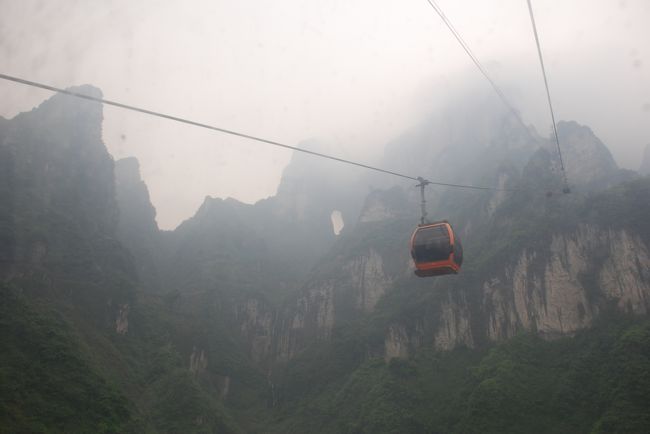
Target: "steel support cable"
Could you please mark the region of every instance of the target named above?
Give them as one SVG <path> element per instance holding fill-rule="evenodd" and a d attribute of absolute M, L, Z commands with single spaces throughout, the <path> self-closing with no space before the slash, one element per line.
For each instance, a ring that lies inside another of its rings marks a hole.
<path fill-rule="evenodd" d="M 194 121 L 187 119 L 137 107 L 118 102 L 92 96 L 8 75 L 0 73 L 0 79 L 18 83 L 33 87 L 61 93 L 66 95 L 120 108 L 170 120 L 231 135 L 311 155 L 391 175 L 415 181 L 422 182 L 423 178 L 409 175 L 329 155 L 293 146 L 251 135 Z M 525 191 L 525 189 L 510 189 L 429 181 L 430 180 L 423 180 L 428 184 L 457 188 L 493 191 Z"/>
<path fill-rule="evenodd" d="M 531 135 L 527 127 L 519 114 L 510 103 L 502 91 L 487 73 L 485 69 L 473 53 L 470 48 L 445 14 L 435 0 L 426 0 L 429 4 L 439 16 L 469 57 L 473 62 L 477 68 L 490 84 L 505 106 L 510 110 L 529 136 Z"/>
<path fill-rule="evenodd" d="M 563 176 L 564 186 L 563 193 L 569 193 L 570 191 L 567 176 L 563 160 L 554 112 L 548 84 L 547 76 L 543 59 L 542 53 L 532 6 L 531 0 L 527 0 L 527 3 L 531 21 L 535 41 L 542 72 L 547 98 L 552 121 L 554 135 L 556 143 L 558 155 Z"/>

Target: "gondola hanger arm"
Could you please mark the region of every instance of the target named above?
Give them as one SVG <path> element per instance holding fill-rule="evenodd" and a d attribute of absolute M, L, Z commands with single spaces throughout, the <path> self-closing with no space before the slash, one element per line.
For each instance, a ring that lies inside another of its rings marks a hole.
<path fill-rule="evenodd" d="M 426 210 L 425 187 L 432 183 L 418 175 L 417 179 L 420 183 L 415 186 L 420 188 L 421 200 L 421 225 L 426 224 L 426 218 L 427 214 Z"/>

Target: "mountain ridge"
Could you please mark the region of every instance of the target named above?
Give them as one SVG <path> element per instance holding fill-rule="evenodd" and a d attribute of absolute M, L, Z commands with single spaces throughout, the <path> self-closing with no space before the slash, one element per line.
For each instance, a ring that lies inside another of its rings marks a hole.
<path fill-rule="evenodd" d="M 462 274 L 434 279 L 414 278 L 407 240 L 419 216 L 417 189 L 395 186 L 364 191 L 363 182 L 329 175 L 330 166 L 297 155 L 285 172 L 277 195 L 252 205 L 207 197 L 196 214 L 173 231 L 158 230 L 154 209 L 134 158 L 113 162 L 101 140 L 101 107 L 57 95 L 36 109 L 0 125 L 0 197 L 7 205 L 0 210 L 0 253 L 4 316 L 2 344 L 16 359 L 0 358 L 5 372 L 19 372 L 18 363 L 36 363 L 38 351 L 52 352 L 36 323 L 51 324 L 63 343 L 64 360 L 81 360 L 71 384 L 92 384 L 110 399 L 106 407 L 91 389 L 81 389 L 61 401 L 71 406 L 85 398 L 106 416 L 105 432 L 390 432 L 476 431 L 481 426 L 491 427 L 487 432 L 506 432 L 497 419 L 515 414 L 490 407 L 490 393 L 498 393 L 507 402 L 532 402 L 520 385 L 539 391 L 544 381 L 528 383 L 504 366 L 513 363 L 535 370 L 528 356 L 565 347 L 595 363 L 602 361 L 613 371 L 620 365 L 636 373 L 643 372 L 650 294 L 650 226 L 650 181 L 618 168 L 605 145 L 586 127 L 569 121 L 558 125 L 566 146 L 568 176 L 577 193 L 546 195 L 561 188 L 557 156 L 549 142 L 495 114 L 481 124 L 486 136 L 457 134 L 429 163 L 428 175 L 446 175 L 450 181 L 523 189 L 510 194 L 442 189 L 428 191 L 431 218 L 451 219 L 467 247 Z M 605 387 L 601 413 L 585 412 L 568 428 L 550 414 L 544 427 L 602 431 L 625 425 L 616 405 L 622 405 L 637 419 L 641 408 L 635 397 Z M 67 426 L 50 413 L 14 400 L 8 408 L 19 408 L 30 416 L 17 421 L 7 409 L 1 419 L 20 430 Z M 456 400 L 442 406 L 448 413 L 430 409 L 424 396 L 441 403 L 440 393 L 455 389 L 470 403 L 467 409 Z M 591 351 L 589 346 L 607 334 L 610 317 L 614 336 L 605 354 Z M 619 346 L 634 345 L 635 366 L 621 365 Z M 567 390 L 552 382 L 567 409 L 580 408 Z M 345 229 L 334 235 L 331 216 L 336 209 L 344 215 Z M 24 332 L 35 345 L 25 351 L 9 336 Z M 476 154 L 452 167 L 467 141 Z M 428 366 L 434 364 L 450 375 L 449 380 L 436 376 Z M 48 319 L 50 310 L 70 322 L 67 326 Z M 541 378 L 555 372 L 550 364 L 535 371 Z M 48 392 L 31 383 L 28 391 L 46 398 Z M 580 375 L 566 361 L 561 375 Z M 628 375 L 614 376 L 616 382 L 630 388 Z M 505 389 L 493 383 L 515 374 Z M 530 425 L 515 417 L 512 431 Z M 80 423 L 100 423 L 88 414 Z M 463 383 L 463 373 L 480 370 Z M 403 396 L 407 405 L 389 401 Z"/>

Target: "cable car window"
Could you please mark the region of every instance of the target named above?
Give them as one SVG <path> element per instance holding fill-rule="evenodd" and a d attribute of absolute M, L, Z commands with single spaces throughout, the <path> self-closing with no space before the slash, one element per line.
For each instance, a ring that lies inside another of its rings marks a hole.
<path fill-rule="evenodd" d="M 413 245 L 414 257 L 417 262 L 431 262 L 447 260 L 451 252 L 449 233 L 444 225 L 436 226 L 418 229 L 414 239 Z"/>

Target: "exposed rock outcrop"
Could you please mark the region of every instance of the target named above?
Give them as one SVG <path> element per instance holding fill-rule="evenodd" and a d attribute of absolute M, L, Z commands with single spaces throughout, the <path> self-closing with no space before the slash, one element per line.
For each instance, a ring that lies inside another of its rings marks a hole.
<path fill-rule="evenodd" d="M 248 299 L 243 304 L 238 307 L 236 315 L 240 326 L 240 333 L 249 347 L 249 353 L 253 361 L 258 364 L 268 360 L 272 350 L 273 329 L 274 313 L 271 307 L 263 301 L 258 299 Z"/>
<path fill-rule="evenodd" d="M 206 355 L 205 350 L 194 347 L 190 356 L 189 363 L 189 371 L 196 376 L 200 375 L 207 369 L 208 363 L 208 358 Z"/>
<path fill-rule="evenodd" d="M 115 321 L 115 328 L 117 333 L 122 335 L 127 333 L 129 325 L 128 319 L 128 315 L 130 310 L 130 304 L 122 304 L 119 308 L 116 320 Z"/>
<path fill-rule="evenodd" d="M 356 294 L 356 308 L 366 313 L 372 312 L 379 299 L 389 290 L 393 280 L 385 274 L 383 267 L 383 262 L 382 258 L 375 250 L 370 248 L 367 256 L 361 256 L 356 258 L 346 266 L 346 272 L 350 273 L 352 287 Z"/>
<path fill-rule="evenodd" d="M 623 230 L 606 229 L 581 223 L 574 232 L 553 235 L 547 250 L 524 249 L 513 262 L 505 266 L 503 271 L 484 281 L 481 286 L 482 300 L 471 308 L 467 301 L 472 292 L 456 289 L 447 293 L 456 295 L 432 304 L 425 317 L 420 318 L 424 326 L 410 328 L 398 323 L 388 326 L 385 337 L 385 358 L 405 358 L 420 345 L 431 345 L 440 350 L 449 350 L 459 346 L 473 347 L 477 338 L 498 341 L 510 338 L 522 331 L 534 331 L 547 338 L 571 335 L 590 326 L 601 313 L 612 308 L 624 313 L 647 314 L 650 310 L 650 256 L 648 247 L 640 237 Z M 434 323 L 427 323 L 427 317 L 438 317 Z"/>
<path fill-rule="evenodd" d="M 326 281 L 322 282 L 315 282 L 306 287 L 300 297 L 296 300 L 295 305 L 285 311 L 284 320 L 280 327 L 277 348 L 277 356 L 279 360 L 287 361 L 310 343 L 329 338 L 335 322 L 335 285 L 333 281 Z"/>
<path fill-rule="evenodd" d="M 553 236 L 548 252 L 532 252 L 524 249 L 515 264 L 508 266 L 501 277 L 496 277 L 484 283 L 484 299 L 485 311 L 488 316 L 488 337 L 493 340 L 501 340 L 512 336 L 520 330 L 534 330 L 549 337 L 571 334 L 590 325 L 601 310 L 613 302 L 622 312 L 647 313 L 650 302 L 650 260 L 647 247 L 638 236 L 633 236 L 623 230 L 606 230 L 587 225 L 580 225 L 574 233 Z"/>
<path fill-rule="evenodd" d="M 463 345 L 470 348 L 474 346 L 474 341 L 471 329 L 471 314 L 465 299 L 458 302 L 449 299 L 440 304 L 440 318 L 436 326 L 436 330 L 434 336 L 434 347 L 439 350 L 450 350 L 459 345 Z"/>
<path fill-rule="evenodd" d="M 410 338 L 404 325 L 391 325 L 386 333 L 384 345 L 385 347 L 385 352 L 384 359 L 388 361 L 394 358 L 405 359 L 409 357 Z"/>

